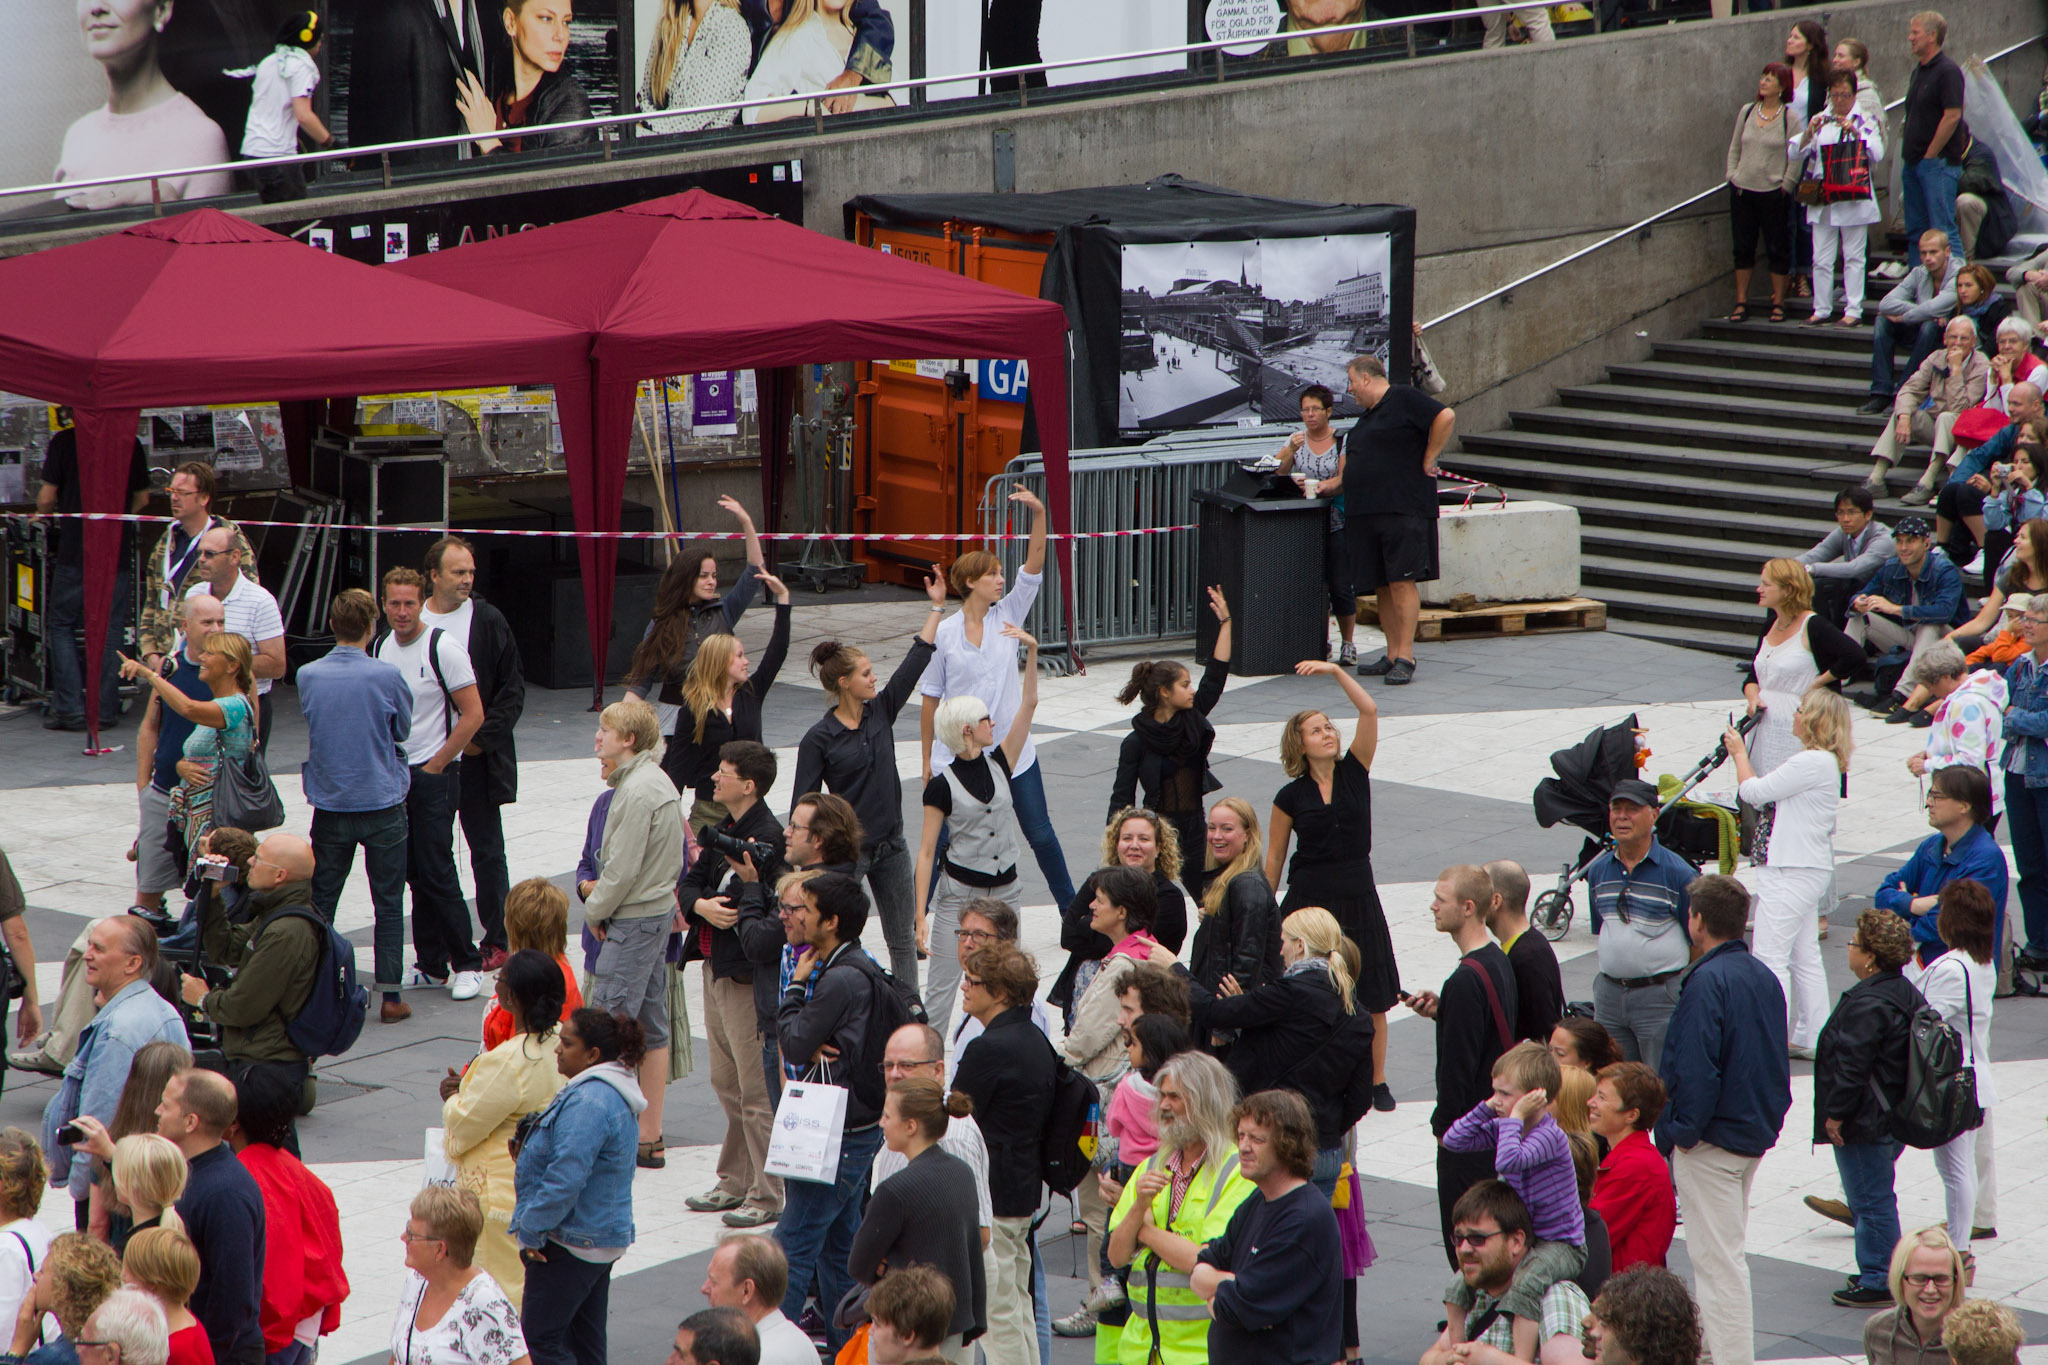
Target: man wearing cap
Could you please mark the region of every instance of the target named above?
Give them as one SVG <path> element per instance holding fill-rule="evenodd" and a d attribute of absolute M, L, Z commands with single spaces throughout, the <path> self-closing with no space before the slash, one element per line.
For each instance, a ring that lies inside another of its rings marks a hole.
<path fill-rule="evenodd" d="M 1868 698 L 1873 709 L 1886 710 L 1893 723 L 1904 723 L 1912 718 L 1904 706 L 1905 695 L 1900 689 L 1922 651 L 1967 619 L 1967 605 L 1961 575 L 1945 555 L 1934 552 L 1933 530 L 1924 518 L 1908 515 L 1894 529 L 1895 555 L 1853 596 L 1845 631 L 1852 639 L 1882 652 L 1908 648 L 1911 652 L 1892 692 Z"/>
<path fill-rule="evenodd" d="M 1599 969 L 1593 983 L 1596 1021 L 1614 1038 L 1625 1060 L 1659 1066 L 1668 1019 L 1678 1000 L 1681 975 L 1690 962 L 1688 885 L 1699 875 L 1693 867 L 1654 838 L 1660 798 L 1655 787 L 1639 778 L 1616 783 L 1607 805 L 1614 848 L 1600 855 L 1588 870 L 1592 927 L 1597 941 Z"/>

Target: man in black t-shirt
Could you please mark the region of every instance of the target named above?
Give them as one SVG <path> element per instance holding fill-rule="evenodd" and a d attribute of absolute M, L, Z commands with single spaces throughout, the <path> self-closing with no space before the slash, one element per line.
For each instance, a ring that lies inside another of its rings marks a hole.
<path fill-rule="evenodd" d="M 45 609 L 49 636 L 49 697 L 44 729 L 75 731 L 86 730 L 82 656 L 84 611 L 83 522 L 64 516 L 51 524 L 49 531 L 51 554 Z M 83 512 L 76 434 L 68 408 L 58 409 L 61 428 L 52 435 L 45 451 L 36 506 L 39 514 Z M 133 589 L 117 571 L 100 672 L 100 724 L 103 729 L 119 723 L 119 647 L 133 607 Z M 141 512 L 151 491 L 145 451 L 138 439 L 132 446 L 125 513 Z M 125 567 L 135 542 L 134 523 L 123 523 L 119 564 Z"/>
<path fill-rule="evenodd" d="M 1488 915 L 1488 928 L 1507 956 L 1515 977 L 1518 1000 L 1513 1025 L 1517 1038 L 1546 1045 L 1565 1009 L 1560 967 L 1549 939 L 1532 927 L 1527 910 L 1532 883 L 1521 865 L 1510 860 L 1497 860 L 1483 865 L 1494 889 Z"/>
<path fill-rule="evenodd" d="M 1419 582 L 1438 578 L 1436 463 L 1453 430 L 1453 412 L 1413 387 L 1390 385 L 1383 363 L 1373 356 L 1360 356 L 1347 365 L 1348 390 L 1363 410 L 1346 439 L 1344 476 L 1347 546 L 1357 592 L 1376 592 L 1379 621 L 1388 643 L 1382 657 L 1358 666 L 1360 676 L 1383 676 L 1389 686 L 1409 684 L 1415 671 L 1414 639 L 1420 606 Z"/>
<path fill-rule="evenodd" d="M 1911 17 L 1907 39 L 1916 62 L 1905 99 L 1905 118 L 1901 146 L 1904 217 L 1908 241 L 1916 241 L 1924 230 L 1944 231 L 1951 243 L 1962 243 L 1954 211 L 1964 152 L 1971 138 L 1962 117 L 1965 85 L 1961 68 L 1942 51 L 1947 27 L 1940 14 L 1929 11 Z"/>

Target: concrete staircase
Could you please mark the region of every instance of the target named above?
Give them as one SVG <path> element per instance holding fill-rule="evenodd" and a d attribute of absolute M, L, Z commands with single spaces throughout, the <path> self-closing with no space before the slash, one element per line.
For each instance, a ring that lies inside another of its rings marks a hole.
<path fill-rule="evenodd" d="M 1885 419 L 1854 411 L 1867 395 L 1870 330 L 1766 323 L 1767 305 L 1742 324 L 1708 320 L 1695 338 L 1655 343 L 1648 361 L 1611 366 L 1606 382 L 1562 390 L 1552 406 L 1513 412 L 1510 430 L 1461 436 L 1462 451 L 1445 461 L 1454 472 L 1497 483 L 1514 495 L 1574 505 L 1581 515 L 1584 593 L 1609 604 L 1609 628 L 1730 655 L 1749 656 L 1762 615 L 1754 597 L 1757 571 L 1767 558 L 1804 552 L 1832 527 L 1832 498 L 1840 488 L 1868 476 L 1868 452 Z M 1895 502 L 1925 468 L 1925 447 L 1909 452 L 1879 510 L 1887 524 L 1908 509 Z M 1804 318 L 1807 304 L 1796 300 L 1790 316 Z"/>

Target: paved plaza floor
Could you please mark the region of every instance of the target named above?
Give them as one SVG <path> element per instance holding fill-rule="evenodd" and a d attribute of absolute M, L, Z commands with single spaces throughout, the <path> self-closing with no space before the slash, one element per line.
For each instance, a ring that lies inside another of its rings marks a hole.
<path fill-rule="evenodd" d="M 1514 857 L 1545 887 L 1582 842 L 1579 831 L 1536 827 L 1529 798 L 1553 751 L 1634 711 L 1648 730 L 1651 774 L 1682 771 L 1711 749 L 1740 688 L 1728 660 L 1619 635 L 1591 632 L 1424 645 L 1413 687 L 1368 686 L 1383 709 L 1374 778 L 1374 863 L 1406 989 L 1436 989 L 1456 958 L 1427 915 L 1431 883 L 1446 863 Z M 353 1295 L 322 1355 L 331 1363 L 384 1358 L 396 1295 L 404 1207 L 421 1182 L 423 1130 L 438 1123 L 437 1078 L 475 1052 L 481 1006 L 420 990 L 409 1022 L 370 1025 L 352 1054 L 320 1065 L 320 1107 L 301 1127 L 306 1158 L 339 1196 Z M 74 737 L 43 732 L 34 713 L 0 709 L 0 839 L 26 889 L 44 997 L 55 995 L 57 962 L 89 917 L 120 912 L 132 898 L 133 749 L 88 760 Z M 1433 1042 L 1430 1024 L 1398 1009 L 1392 1019 L 1389 1074 L 1400 1108 L 1365 1118 L 1360 1135 L 1367 1215 L 1380 1259 L 1358 1282 L 1367 1359 L 1413 1363 L 1432 1336 L 1447 1268 L 1438 1239 L 1431 1136 Z M 1830 1154 L 1811 1148 L 1811 1066 L 1794 1062 L 1794 1110 L 1757 1177 L 1750 1231 L 1759 1357 L 1780 1360 L 1859 1358 L 1863 1315 L 1828 1303 L 1852 1263 L 1849 1231 L 1808 1213 L 1799 1196 L 1839 1192 Z M 637 1242 L 619 1267 L 612 1291 L 612 1359 L 642 1365 L 662 1359 L 677 1319 L 699 1307 L 703 1267 L 722 1229 L 716 1216 L 688 1213 L 682 1199 L 708 1187 L 725 1121 L 710 1090 L 698 1016 L 696 1071 L 673 1086 L 667 1102 L 668 1168 L 636 1177 Z M 2048 1002 L 2013 998 L 1996 1004 L 1999 1239 L 1978 1244 L 1977 1290 L 2024 1309 L 2031 1337 L 2048 1339 L 2048 1262 L 2031 1243 L 2048 1210 Z M 567 881 L 599 783 L 588 691 L 530 691 L 519 729 L 521 801 L 505 812 L 513 880 L 539 874 Z M 1045 678 L 1036 731 L 1052 812 L 1076 880 L 1095 863 L 1117 751 L 1131 713 L 1112 699 L 1140 651 L 1100 651 L 1084 676 Z M 1836 843 L 1842 896 L 1865 896 L 1926 832 L 1919 788 L 1903 765 L 1925 736 L 1857 712 L 1856 757 Z M 864 645 L 885 677 L 923 618 L 922 599 L 885 588 L 820 601 L 799 595 L 790 664 L 765 702 L 767 737 L 791 773 L 796 742 L 825 705 L 803 665 L 813 643 L 835 637 Z M 1286 676 L 1233 679 L 1217 712 L 1217 776 L 1263 813 L 1284 779 L 1277 754 L 1282 720 L 1304 706 L 1328 708 L 1348 735 L 1352 715 L 1334 681 Z M 1055 1314 L 1069 1312 L 1085 1289 L 1079 1246 L 1057 1205 L 1044 1244 Z M 1907 1229 L 1941 1221 L 1941 1188 L 1927 1154 L 1907 1151 L 1897 1168 L 1901 1217 Z M 270 751 L 294 831 L 307 826 L 296 773 L 306 737 L 287 690 Z M 1056 915 L 1037 869 L 1026 861 L 1024 934 L 1048 983 L 1060 965 Z M 16 1071 L 0 1096 L 0 1122 L 33 1128 L 54 1083 Z M 1582 914 L 1558 947 L 1569 999 L 1589 999 L 1594 946 Z M 1847 984 L 1846 928 L 1866 900 L 1842 905 L 1823 951 L 1833 987 Z M 342 903 L 340 923 L 368 956 L 370 908 L 360 873 Z M 898 722 L 898 759 L 916 803 L 916 707 Z M 741 626 L 751 650 L 765 641 L 770 617 L 756 611 Z M 1089 1361 L 1089 1343 L 1055 1340 L 1056 1362 Z M 50 1198 L 42 1217 L 68 1226 L 65 1200 Z M 1688 1274 L 1682 1228 L 1672 1266 Z M 1725 766 L 1705 789 L 1733 791 Z M 133 745 L 132 717 L 110 739 Z M 1161 652 L 1185 658 L 1192 646 L 1178 639 Z"/>

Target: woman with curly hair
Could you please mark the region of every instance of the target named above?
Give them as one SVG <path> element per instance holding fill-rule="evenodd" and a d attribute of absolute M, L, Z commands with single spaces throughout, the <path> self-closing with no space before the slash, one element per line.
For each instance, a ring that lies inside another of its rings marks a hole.
<path fill-rule="evenodd" d="M 33 1289 L 17 1311 L 11 1347 L 0 1359 L 13 1365 L 79 1365 L 75 1344 L 82 1335 L 87 1320 L 111 1294 L 122 1287 L 121 1261 L 109 1246 L 84 1232 L 57 1235 L 35 1277 Z M 55 1341 L 39 1345 L 44 1314 L 55 1315 L 62 1335 Z"/>
<path fill-rule="evenodd" d="M 1187 901 L 1177 880 L 1184 866 L 1183 844 L 1175 822 L 1154 809 L 1128 805 L 1115 811 L 1103 833 L 1100 868 L 1084 881 L 1063 916 L 1060 942 L 1070 957 L 1048 996 L 1048 1003 L 1066 1010 L 1070 1026 L 1074 1007 L 1092 979 L 1096 967 L 1114 945 L 1089 927 L 1097 883 L 1104 870 L 1122 865 L 1151 875 L 1158 904 L 1152 934 L 1177 955 L 1187 938 Z"/>
<path fill-rule="evenodd" d="M 1586 1334 L 1586 1353 L 1600 1365 L 1695 1365 L 1700 1358 L 1702 1337 L 1697 1309 L 1682 1280 L 1661 1266 L 1637 1266 L 1610 1276 L 1593 1303 Z"/>

